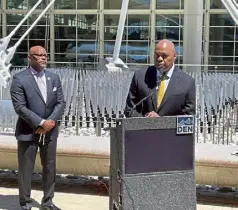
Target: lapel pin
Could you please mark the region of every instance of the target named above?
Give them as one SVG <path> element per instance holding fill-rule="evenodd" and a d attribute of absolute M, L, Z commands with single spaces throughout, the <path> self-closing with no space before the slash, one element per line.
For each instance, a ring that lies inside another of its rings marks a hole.
<path fill-rule="evenodd" d="M 50 80 L 49 76 L 47 79 Z"/>

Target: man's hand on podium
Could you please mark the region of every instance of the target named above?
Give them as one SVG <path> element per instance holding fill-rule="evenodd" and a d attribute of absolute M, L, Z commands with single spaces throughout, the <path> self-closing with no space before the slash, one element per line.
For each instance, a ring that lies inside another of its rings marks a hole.
<path fill-rule="evenodd" d="M 156 117 L 160 117 L 159 116 L 156 112 L 153 111 L 148 113 L 144 116 L 147 117 L 152 118 Z"/>

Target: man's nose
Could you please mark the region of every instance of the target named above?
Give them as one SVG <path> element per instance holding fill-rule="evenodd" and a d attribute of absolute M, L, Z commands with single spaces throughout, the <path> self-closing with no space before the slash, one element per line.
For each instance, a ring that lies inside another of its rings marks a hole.
<path fill-rule="evenodd" d="M 159 55 L 158 60 L 159 62 L 163 62 L 163 58 L 160 56 Z"/>

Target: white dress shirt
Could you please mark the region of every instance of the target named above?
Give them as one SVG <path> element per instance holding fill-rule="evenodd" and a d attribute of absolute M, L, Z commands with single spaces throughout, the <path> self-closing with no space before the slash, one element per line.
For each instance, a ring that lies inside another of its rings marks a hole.
<path fill-rule="evenodd" d="M 37 74 L 39 74 L 39 72 L 36 71 L 31 67 L 30 68 L 30 69 L 37 84 L 39 79 L 40 81 L 42 84 L 43 85 L 45 86 L 44 90 L 42 90 L 40 89 L 41 92 L 45 102 L 46 102 L 47 98 L 47 92 L 46 79 L 45 74 L 43 69 L 41 73 L 40 71 L 41 74 L 42 72 L 42 76 L 39 78 L 38 79 Z M 40 126 L 42 126 L 45 121 L 44 119 L 40 122 Z"/>
<path fill-rule="evenodd" d="M 166 78 L 164 79 L 165 81 L 165 92 L 166 92 L 168 85 L 170 81 L 170 79 L 173 73 L 175 67 L 174 63 L 170 70 L 166 72 Z M 162 74 L 158 69 L 157 71 L 157 78 L 160 78 L 161 73 Z"/>

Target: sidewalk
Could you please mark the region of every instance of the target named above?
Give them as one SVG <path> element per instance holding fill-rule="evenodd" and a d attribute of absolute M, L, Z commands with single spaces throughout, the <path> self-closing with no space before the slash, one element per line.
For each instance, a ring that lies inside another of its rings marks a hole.
<path fill-rule="evenodd" d="M 108 196 L 104 195 L 96 194 L 92 190 L 88 189 L 74 189 L 74 187 L 66 186 L 65 185 L 65 189 L 60 190 L 64 192 L 56 192 L 55 195 L 54 203 L 63 210 L 108 210 L 108 205 L 109 201 Z M 19 210 L 18 199 L 18 192 L 17 188 L 12 188 L 0 187 L 0 210 Z M 238 209 L 230 206 L 222 206 L 206 205 L 198 204 L 197 210 L 233 210 Z M 40 190 L 32 190 L 32 196 L 34 203 L 33 202 L 34 208 L 31 210 L 39 210 L 42 193 Z"/>

